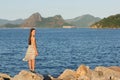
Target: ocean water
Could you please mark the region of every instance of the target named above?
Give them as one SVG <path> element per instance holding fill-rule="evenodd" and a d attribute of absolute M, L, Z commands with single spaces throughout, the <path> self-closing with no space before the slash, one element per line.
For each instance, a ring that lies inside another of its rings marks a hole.
<path fill-rule="evenodd" d="M 38 51 L 39 51 L 39 55 L 36 59 L 36 72 L 41 73 L 39 74 L 47 75 L 49 74 L 55 77 L 56 77 L 62 73 L 65 69 L 69 69 L 76 70 L 77 68 L 80 64 L 84 64 L 88 66 L 92 69 L 93 69 L 97 66 L 120 66 L 120 29 L 94 29 L 84 28 L 80 28 L 78 29 L 37 29 L 36 35 Z M 26 51 L 28 44 L 27 40 L 28 40 L 29 33 L 29 29 L 0 29 L 0 72 L 6 73 L 12 76 L 13 76 L 17 74 L 22 70 L 28 70 L 28 66 L 27 62 L 23 62 L 22 60 L 26 52 Z"/>

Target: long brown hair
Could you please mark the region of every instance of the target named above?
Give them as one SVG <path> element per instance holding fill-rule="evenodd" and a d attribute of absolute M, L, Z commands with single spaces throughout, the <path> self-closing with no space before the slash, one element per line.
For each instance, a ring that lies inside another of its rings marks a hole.
<path fill-rule="evenodd" d="M 28 40 L 28 44 L 31 45 L 31 41 L 32 31 L 36 29 L 35 28 L 31 28 L 30 31 Z"/>

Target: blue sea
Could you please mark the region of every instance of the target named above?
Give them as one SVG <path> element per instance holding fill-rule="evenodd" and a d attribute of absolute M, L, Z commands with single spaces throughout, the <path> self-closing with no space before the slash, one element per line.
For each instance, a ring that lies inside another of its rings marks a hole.
<path fill-rule="evenodd" d="M 65 29 L 43 29 L 37 28 L 36 30 L 37 48 L 38 46 L 39 55 L 36 59 L 36 72 L 37 72 L 44 75 L 49 75 L 49 74 L 55 77 L 56 77 L 62 73 L 65 69 L 69 69 L 76 70 L 79 65 L 84 64 L 88 66 L 92 69 L 93 69 L 97 66 L 120 66 L 120 29 L 95 29 L 85 28 Z M 22 59 L 24 58 L 28 45 L 29 29 L 0 29 L 0 72 L 9 74 L 9 75 L 13 76 L 17 74 L 22 70 L 28 70 L 28 64 L 27 62 L 23 62 Z"/>

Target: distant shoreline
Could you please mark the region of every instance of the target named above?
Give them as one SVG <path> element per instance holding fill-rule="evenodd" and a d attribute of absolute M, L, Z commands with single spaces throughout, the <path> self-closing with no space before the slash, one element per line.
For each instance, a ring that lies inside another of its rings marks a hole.
<path fill-rule="evenodd" d="M 120 29 L 120 28 L 96 28 L 84 27 L 71 28 L 50 28 L 48 27 L 44 28 L 38 27 L 34 27 L 37 29 Z M 17 28 L 0 28 L 1 29 L 30 29 L 32 27 L 26 27 L 24 28 L 20 27 L 22 28 L 15 27 Z"/>

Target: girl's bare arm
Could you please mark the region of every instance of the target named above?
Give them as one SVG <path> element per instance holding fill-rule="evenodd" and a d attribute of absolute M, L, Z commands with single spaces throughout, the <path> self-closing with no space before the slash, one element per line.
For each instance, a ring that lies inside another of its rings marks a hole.
<path fill-rule="evenodd" d="M 35 55 L 38 56 L 38 54 L 36 42 L 35 38 L 33 37 L 32 41 L 34 49 L 35 49 Z"/>

